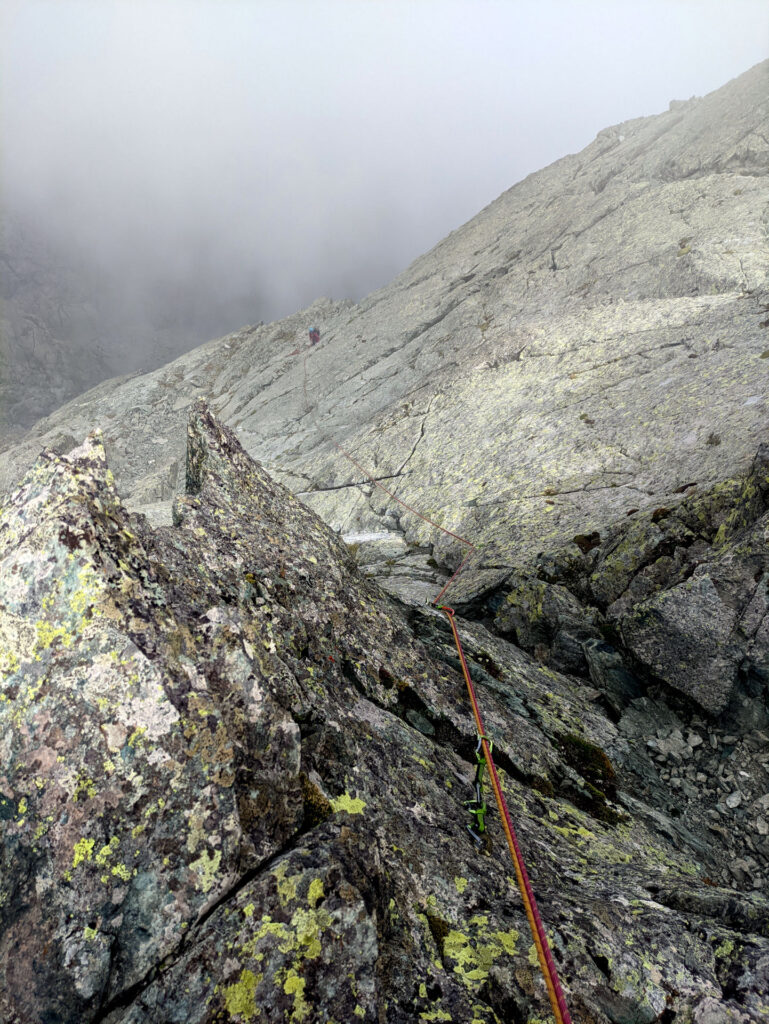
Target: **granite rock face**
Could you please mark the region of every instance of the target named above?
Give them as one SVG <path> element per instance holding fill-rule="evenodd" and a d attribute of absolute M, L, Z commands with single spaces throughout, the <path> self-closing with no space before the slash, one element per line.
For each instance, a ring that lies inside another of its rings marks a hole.
<path fill-rule="evenodd" d="M 603 641 L 610 637 L 623 645 L 628 663 L 682 693 L 713 715 L 724 711 L 738 688 L 769 703 L 769 449 L 762 443 L 746 476 L 727 480 L 703 494 L 691 484 L 687 496 L 674 508 L 661 507 L 610 529 L 605 534 L 575 535 L 571 547 L 539 556 L 536 573 L 514 573 L 487 599 L 497 629 L 528 651 L 539 654 L 553 668 L 594 676 L 607 655 L 616 668 L 620 664 Z M 624 663 L 616 684 L 633 692 Z M 613 689 L 606 677 L 601 685 Z"/>
<path fill-rule="evenodd" d="M 174 501 L 173 525 L 153 529 L 145 517 L 125 510 L 96 435 L 64 456 L 46 450 L 0 508 L 0 1018 L 10 1024 L 253 1021 L 535 1021 L 547 1016 L 548 1006 L 496 813 L 489 811 L 485 846 L 479 850 L 465 828 L 474 768 L 475 735 L 448 626 L 438 611 L 400 606 L 362 575 L 339 537 L 247 455 L 233 434 L 199 402 L 188 421 L 184 495 Z M 716 753 L 704 722 L 665 706 L 663 695 L 633 698 L 617 721 L 584 679 L 559 673 L 474 621 L 458 620 L 507 793 L 575 1022 L 760 1021 L 769 1009 L 769 906 L 752 846 L 734 854 L 739 821 L 767 829 L 768 800 L 756 793 L 766 744 L 751 733 L 730 748 L 753 775 L 725 800 L 724 840 L 713 840 L 698 802 L 663 779 L 670 766 Z"/>
<path fill-rule="evenodd" d="M 702 489 L 747 469 L 765 431 L 769 375 L 767 211 L 769 207 L 769 62 L 764 62 L 705 98 L 673 106 L 665 113 L 607 128 L 581 153 L 566 157 L 514 186 L 379 291 L 359 303 L 322 301 L 275 324 L 247 329 L 205 345 L 152 373 L 103 384 L 38 423 L 26 440 L 0 455 L 0 489 L 18 481 L 43 444 L 59 446 L 100 427 L 120 492 L 132 507 L 151 507 L 158 522 L 183 484 L 183 433 L 189 405 L 200 393 L 239 434 L 248 450 L 342 533 L 383 533 L 405 545 L 404 555 L 381 559 L 376 575 L 401 594 L 416 580 L 415 600 L 424 600 L 425 583 L 457 565 L 464 548 L 382 494 L 333 445 L 339 444 L 406 502 L 478 546 L 478 556 L 461 583 L 468 601 L 513 568 L 531 569 L 538 552 L 609 526 L 632 509 L 650 510 L 678 502 L 681 488 L 695 480 Z M 321 344 L 303 350 L 312 323 L 321 327 Z"/>

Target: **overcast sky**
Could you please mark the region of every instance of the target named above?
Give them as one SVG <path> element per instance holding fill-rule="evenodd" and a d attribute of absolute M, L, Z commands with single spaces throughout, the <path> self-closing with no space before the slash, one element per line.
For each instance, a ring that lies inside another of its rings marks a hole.
<path fill-rule="evenodd" d="M 769 2 L 757 0 L 289 0 L 0 0 L 0 178 L 4 210 L 33 211 L 40 225 L 123 282 L 126 301 L 139 303 L 154 283 L 190 288 L 224 319 L 220 331 L 294 312 L 320 296 L 358 299 L 386 281 L 525 175 L 589 143 L 599 130 L 624 119 L 665 111 L 670 100 L 708 93 L 769 55 Z"/>

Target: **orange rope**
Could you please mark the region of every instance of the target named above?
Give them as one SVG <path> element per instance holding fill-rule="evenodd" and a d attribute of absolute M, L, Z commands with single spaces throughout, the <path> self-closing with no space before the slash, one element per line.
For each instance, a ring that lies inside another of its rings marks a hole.
<path fill-rule="evenodd" d="M 439 606 L 448 618 L 459 655 L 487 768 L 515 869 L 517 881 L 555 1018 L 558 1024 L 571 1024 L 571 1019 L 560 984 L 557 971 L 514 829 L 512 823 L 488 742 L 486 738 L 476 694 L 454 618 L 454 610 L 445 606 Z"/>
<path fill-rule="evenodd" d="M 437 604 L 471 559 L 476 552 L 475 546 L 467 540 L 430 519 L 405 502 L 378 481 L 344 448 L 332 440 L 333 446 L 367 478 L 371 483 L 420 519 L 468 547 L 468 552 L 454 573 L 444 585 L 432 603 L 448 617 L 467 687 L 477 731 L 514 866 L 517 881 L 553 1012 L 557 1024 L 572 1024 L 548 941 L 499 779 L 489 743 L 486 738 L 477 697 L 454 618 L 455 613 L 452 608 Z M 304 397 L 308 412 L 306 352 L 304 358 Z"/>

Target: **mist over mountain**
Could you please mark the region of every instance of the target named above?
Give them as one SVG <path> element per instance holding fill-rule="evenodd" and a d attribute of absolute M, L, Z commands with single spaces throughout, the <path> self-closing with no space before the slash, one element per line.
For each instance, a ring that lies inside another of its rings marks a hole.
<path fill-rule="evenodd" d="M 287 316 L 322 296 L 360 301 L 526 174 L 584 146 L 604 125 L 664 109 L 671 99 L 706 93 L 764 56 L 769 23 L 762 3 L 743 0 L 725 13 L 717 3 L 700 3 L 694 22 L 683 4 L 649 3 L 640 11 L 593 1 L 572 10 L 565 4 L 318 4 L 94 3 L 8 0 L 0 13 L 4 87 L 0 109 L 2 212 L 0 235 L 2 294 L 0 420 L 6 431 L 23 427 L 106 376 L 153 368 L 210 339 L 242 326 Z"/>
<path fill-rule="evenodd" d="M 99 427 L 121 492 L 134 508 L 168 502 L 184 483 L 184 420 L 195 395 L 207 395 L 215 412 L 242 435 L 246 448 L 338 530 L 392 533 L 410 560 L 409 544 L 423 545 L 437 564 L 452 567 L 460 556 L 456 543 L 350 482 L 350 466 L 336 446 L 356 451 L 358 461 L 398 480 L 398 493 L 408 504 L 482 544 L 485 554 L 457 585 L 471 599 L 511 568 L 535 558 L 546 535 L 549 543 L 604 529 L 617 517 L 676 501 L 687 487 L 710 485 L 748 465 L 764 435 L 766 400 L 767 169 L 769 165 L 769 64 L 766 60 L 704 97 L 671 104 L 666 112 L 605 127 L 584 150 L 546 167 L 511 188 L 380 289 L 359 302 L 325 299 L 271 324 L 246 327 L 200 346 L 156 371 L 104 383 L 39 421 L 22 441 L 0 453 L 0 488 L 14 485 L 44 443 L 65 452 L 82 434 Z M 321 344 L 309 346 L 306 327 L 319 324 Z"/>

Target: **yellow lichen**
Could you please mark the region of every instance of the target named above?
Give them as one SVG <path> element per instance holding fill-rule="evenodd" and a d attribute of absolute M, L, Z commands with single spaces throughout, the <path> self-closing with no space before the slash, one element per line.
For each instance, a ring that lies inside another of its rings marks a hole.
<path fill-rule="evenodd" d="M 64 626 L 53 626 L 48 622 L 44 620 L 38 620 L 35 624 L 36 641 L 35 650 L 41 650 L 49 648 L 57 639 L 61 639 L 63 646 L 68 647 L 72 645 L 73 637 Z"/>
<path fill-rule="evenodd" d="M 238 1016 L 246 1022 L 254 1018 L 257 1013 L 255 998 L 255 991 L 264 975 L 256 975 L 248 969 L 243 969 L 238 981 L 224 990 L 225 1006 L 230 1016 Z"/>
<path fill-rule="evenodd" d="M 290 1020 L 300 1022 L 304 1020 L 308 1015 L 310 1011 L 310 1007 L 304 997 L 304 993 L 306 985 L 305 979 L 299 977 L 295 970 L 289 968 L 283 987 L 285 993 L 294 996 L 294 1005 L 292 1011 Z"/>
<path fill-rule="evenodd" d="M 286 906 L 290 902 L 297 898 L 297 883 L 302 877 L 300 873 L 292 875 L 287 875 L 288 867 L 288 863 L 284 862 L 277 867 L 273 873 L 276 881 L 279 898 L 282 906 Z"/>
<path fill-rule="evenodd" d="M 142 737 L 146 732 L 146 727 L 140 726 L 135 729 L 128 738 L 128 744 L 131 748 L 135 747 L 137 743 L 139 743 Z"/>
<path fill-rule="evenodd" d="M 119 845 L 119 839 L 117 836 L 113 836 L 108 843 L 100 849 L 95 858 L 95 861 L 98 866 L 105 866 L 109 858 L 115 854 Z"/>
<path fill-rule="evenodd" d="M 76 843 L 73 849 L 73 858 L 72 869 L 76 868 L 82 861 L 91 861 L 95 842 L 93 839 L 87 839 L 83 838 Z"/>
<path fill-rule="evenodd" d="M 220 850 L 213 852 L 204 849 L 199 858 L 192 862 L 189 866 L 198 875 L 197 886 L 202 892 L 206 893 L 210 891 L 213 886 L 215 878 L 218 872 L 222 855 Z"/>
<path fill-rule="evenodd" d="M 20 663 L 18 658 L 12 650 L 5 648 L 0 648 L 0 676 L 9 676 L 13 674 L 18 670 Z"/>
<path fill-rule="evenodd" d="M 502 947 L 507 954 L 511 956 L 515 954 L 517 941 L 519 937 L 519 933 L 516 929 L 512 928 L 508 932 L 497 931 L 492 935 Z"/>
<path fill-rule="evenodd" d="M 73 802 L 77 802 L 80 798 L 85 797 L 92 800 L 96 793 L 96 786 L 94 781 L 88 777 L 83 777 L 78 780 L 72 797 Z"/>
<path fill-rule="evenodd" d="M 714 952 L 716 957 L 724 957 L 730 955 L 734 949 L 734 942 L 728 938 L 716 948 Z"/>
<path fill-rule="evenodd" d="M 308 891 L 308 902 L 312 908 L 316 907 L 317 903 L 325 897 L 324 889 L 322 880 L 320 878 L 316 878 L 311 881 Z"/>
<path fill-rule="evenodd" d="M 362 814 L 366 804 L 362 799 L 351 797 L 349 793 L 345 792 L 338 797 L 330 800 L 331 806 L 335 812 L 344 811 L 351 815 Z"/>
<path fill-rule="evenodd" d="M 308 911 L 300 908 L 293 914 L 290 924 L 295 930 L 297 948 L 307 959 L 315 959 L 320 955 L 321 951 L 320 937 L 323 930 L 331 924 L 331 916 L 323 909 Z"/>
<path fill-rule="evenodd" d="M 467 936 L 456 930 L 450 930 L 443 941 L 443 952 L 444 958 L 449 958 L 455 962 L 454 972 L 460 975 L 463 981 L 482 982 L 489 976 L 486 967 L 490 965 L 490 960 L 482 968 L 479 961 L 478 951 L 475 950 Z"/>

